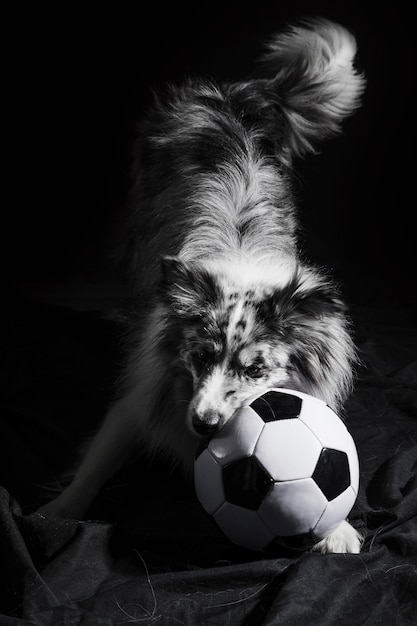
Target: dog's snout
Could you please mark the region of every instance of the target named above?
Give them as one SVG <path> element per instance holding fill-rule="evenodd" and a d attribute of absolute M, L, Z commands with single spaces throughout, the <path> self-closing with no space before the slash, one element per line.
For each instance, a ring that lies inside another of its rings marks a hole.
<path fill-rule="evenodd" d="M 211 435 L 219 429 L 221 422 L 221 415 L 216 411 L 211 409 L 206 411 L 201 415 L 195 412 L 193 413 L 192 418 L 192 424 L 194 429 L 196 433 L 200 435 L 205 436 Z"/>

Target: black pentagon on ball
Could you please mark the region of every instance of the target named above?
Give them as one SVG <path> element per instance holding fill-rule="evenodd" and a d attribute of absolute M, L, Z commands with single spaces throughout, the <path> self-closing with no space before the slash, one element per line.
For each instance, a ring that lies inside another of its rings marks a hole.
<path fill-rule="evenodd" d="M 312 477 L 326 497 L 329 502 L 345 491 L 349 486 L 351 482 L 348 458 L 346 452 L 328 448 L 323 448 L 320 455 L 313 473 Z"/>
<path fill-rule="evenodd" d="M 255 399 L 250 406 L 259 416 L 264 422 L 269 422 L 286 419 L 298 418 L 301 412 L 302 402 L 301 398 L 297 396 L 276 391 L 269 391 Z"/>
<path fill-rule="evenodd" d="M 226 500 L 227 502 L 252 510 L 256 510 L 260 505 L 274 482 L 273 479 L 256 458 L 252 456 L 248 456 L 230 463 L 223 468 L 223 482 Z"/>

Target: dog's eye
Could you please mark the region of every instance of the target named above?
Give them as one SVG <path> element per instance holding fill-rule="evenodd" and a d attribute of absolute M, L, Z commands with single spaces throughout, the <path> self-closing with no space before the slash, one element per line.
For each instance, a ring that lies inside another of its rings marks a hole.
<path fill-rule="evenodd" d="M 206 368 L 210 366 L 213 360 L 213 352 L 208 350 L 202 350 L 191 353 L 191 359 L 193 367 L 198 376 L 202 374 Z"/>
<path fill-rule="evenodd" d="M 251 378 L 258 378 L 262 376 L 264 372 L 264 367 L 262 363 L 254 363 L 244 368 L 244 374 Z"/>

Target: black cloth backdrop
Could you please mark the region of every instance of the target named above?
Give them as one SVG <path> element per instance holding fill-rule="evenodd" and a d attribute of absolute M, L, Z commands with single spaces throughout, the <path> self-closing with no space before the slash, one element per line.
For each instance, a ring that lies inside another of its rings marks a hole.
<path fill-rule="evenodd" d="M 400 5 L 334 8 L 333 3 L 263 3 L 245 11 L 236 3 L 205 8 L 204 19 L 185 8 L 150 9 L 146 16 L 123 10 L 44 14 L 40 11 L 10 16 L 9 97 L 12 135 L 9 201 L 3 212 L 3 304 L 1 308 L 0 491 L 0 624 L 65 625 L 163 624 L 214 625 L 378 624 L 403 626 L 417 623 L 417 342 L 414 233 L 411 224 L 411 142 L 407 139 L 412 98 L 409 76 L 414 65 L 409 17 Z M 59 488 L 84 439 L 95 431 L 112 397 L 123 359 L 120 344 L 122 331 L 116 319 L 125 301 L 124 287 L 109 258 L 127 190 L 127 174 L 134 121 L 147 101 L 149 88 L 193 72 L 225 78 L 243 76 L 260 49 L 262 40 L 291 17 L 308 13 L 340 20 L 358 35 L 359 61 L 369 80 L 363 109 L 347 123 L 345 134 L 323 148 L 322 154 L 299 165 L 300 203 L 305 251 L 318 262 L 331 266 L 347 294 L 362 362 L 355 389 L 346 407 L 347 422 L 358 448 L 361 472 L 360 492 L 351 515 L 352 524 L 366 535 L 361 555 L 264 554 L 247 551 L 229 542 L 200 508 L 192 489 L 164 466 L 147 467 L 139 454 L 103 488 L 84 521 L 44 519 L 34 511 Z"/>

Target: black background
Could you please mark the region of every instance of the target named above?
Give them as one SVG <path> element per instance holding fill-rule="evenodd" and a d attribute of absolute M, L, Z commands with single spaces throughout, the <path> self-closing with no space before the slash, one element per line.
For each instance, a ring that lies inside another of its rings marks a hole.
<path fill-rule="evenodd" d="M 123 213 L 134 124 L 146 105 L 151 90 L 168 81 L 178 82 L 186 74 L 208 75 L 220 79 L 244 77 L 262 50 L 263 41 L 288 20 L 305 15 L 319 15 L 340 21 L 354 32 L 358 41 L 358 65 L 366 73 L 368 85 L 362 109 L 344 125 L 344 135 L 322 146 L 321 154 L 296 165 L 300 180 L 300 211 L 305 230 L 305 247 L 314 260 L 331 266 L 353 300 L 373 300 L 395 305 L 414 298 L 415 240 L 413 221 L 414 173 L 410 170 L 413 150 L 413 83 L 414 58 L 412 14 L 399 3 L 260 2 L 244 6 L 239 2 L 191 4 L 181 3 L 147 7 L 146 13 L 131 7 L 100 6 L 96 11 L 67 6 L 53 9 L 26 8 L 5 20 L 7 51 L 4 99 L 8 109 L 3 121 L 10 142 L 5 149 L 7 168 L 2 231 L 5 277 L 13 285 L 40 281 L 61 284 L 108 270 L 113 233 Z"/>

